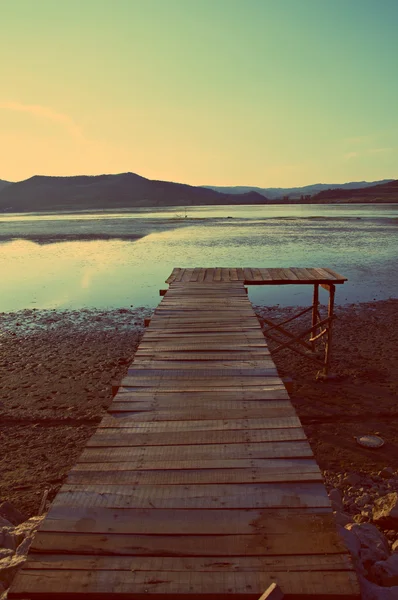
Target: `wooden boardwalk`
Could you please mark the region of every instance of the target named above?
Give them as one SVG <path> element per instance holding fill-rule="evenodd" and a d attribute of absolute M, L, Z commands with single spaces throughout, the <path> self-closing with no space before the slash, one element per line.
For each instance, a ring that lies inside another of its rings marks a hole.
<path fill-rule="evenodd" d="M 338 537 L 326 490 L 306 437 L 273 362 L 242 281 L 204 282 L 174 282 L 157 308 L 125 379 L 105 417 L 53 502 L 48 515 L 34 541 L 27 562 L 15 580 L 8 598 L 75 600 L 141 600 L 153 597 L 162 600 L 257 600 L 268 586 L 276 580 L 288 599 L 319 599 L 338 600 L 359 598 L 358 583 L 349 555 Z"/>
<path fill-rule="evenodd" d="M 199 267 L 197 268 L 174 268 L 166 283 L 226 283 L 241 282 L 247 285 L 268 285 L 305 284 L 343 284 L 347 278 L 327 268 L 297 268 L 293 267 L 287 268 L 205 268 Z"/>

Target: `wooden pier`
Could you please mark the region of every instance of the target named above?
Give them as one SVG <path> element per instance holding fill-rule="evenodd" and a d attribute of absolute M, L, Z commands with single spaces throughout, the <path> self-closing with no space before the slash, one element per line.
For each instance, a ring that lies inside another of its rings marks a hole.
<path fill-rule="evenodd" d="M 8 597 L 30 600 L 143 600 L 151 597 L 161 600 L 257 600 L 274 581 L 287 599 L 338 600 L 360 598 L 357 579 L 348 553 L 338 537 L 329 501 L 320 472 L 298 418 L 272 360 L 259 323 L 246 294 L 244 282 L 220 271 L 220 278 L 173 281 L 150 322 L 128 372 L 106 416 L 91 439 L 55 499 L 33 543 L 28 559 L 15 580 Z"/>

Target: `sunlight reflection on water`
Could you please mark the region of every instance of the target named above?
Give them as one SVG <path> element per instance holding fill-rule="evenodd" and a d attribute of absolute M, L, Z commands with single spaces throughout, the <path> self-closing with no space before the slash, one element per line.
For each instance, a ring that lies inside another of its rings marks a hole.
<path fill-rule="evenodd" d="M 164 282 L 174 266 L 184 267 L 205 266 L 250 267 L 327 266 L 349 277 L 349 282 L 337 290 L 337 301 L 341 303 L 396 297 L 398 276 L 396 263 L 397 245 L 396 226 L 394 209 L 375 218 L 374 212 L 361 219 L 319 219 L 309 218 L 288 220 L 284 218 L 262 219 L 256 210 L 249 220 L 246 206 L 245 219 L 196 221 L 186 220 L 177 227 L 148 234 L 135 241 L 108 240 L 61 242 L 42 245 L 21 239 L 0 243 L 0 275 L 2 283 L 0 311 L 11 311 L 27 308 L 61 308 L 139 306 L 144 305 L 155 306 L 159 301 L 159 289 L 165 287 Z M 256 303 L 291 305 L 308 303 L 311 296 L 310 286 L 250 287 L 250 297 Z M 231 212 L 231 207 L 223 207 L 224 216 Z M 98 220 L 92 214 L 91 221 Z"/>

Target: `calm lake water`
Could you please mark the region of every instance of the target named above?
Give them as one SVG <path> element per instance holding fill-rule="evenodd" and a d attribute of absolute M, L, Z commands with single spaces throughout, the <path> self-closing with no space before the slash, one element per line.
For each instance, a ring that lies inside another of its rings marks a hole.
<path fill-rule="evenodd" d="M 115 213 L 0 215 L 0 274 L 2 285 L 0 300 L 0 311 L 6 312 L 27 308 L 56 308 L 154 306 L 159 302 L 159 290 L 174 267 L 223 267 L 290 267 L 329 267 L 348 277 L 349 281 L 337 290 L 337 303 L 357 302 L 397 297 L 398 283 L 397 251 L 398 247 L 398 205 L 334 205 L 324 206 L 301 205 L 275 206 L 196 207 L 176 208 Z M 303 305 L 311 302 L 312 286 L 252 286 L 249 297 L 256 303 L 288 305 Z"/>

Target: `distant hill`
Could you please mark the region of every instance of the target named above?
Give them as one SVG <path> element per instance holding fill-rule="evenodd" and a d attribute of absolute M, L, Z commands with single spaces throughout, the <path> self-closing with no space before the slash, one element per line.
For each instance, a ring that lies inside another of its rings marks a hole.
<path fill-rule="evenodd" d="M 349 203 L 354 202 L 358 203 L 363 202 L 386 203 L 384 202 L 393 203 L 398 202 L 398 180 L 390 180 L 389 182 L 358 189 L 329 189 L 320 192 L 311 198 L 311 202 L 322 203 L 334 202 Z"/>
<path fill-rule="evenodd" d="M 216 188 L 196 187 L 178 183 L 150 180 L 133 173 L 124 173 L 115 175 L 60 177 L 38 176 L 16 183 L 0 182 L 0 212 L 66 211 L 116 209 L 132 209 L 138 207 L 191 206 L 216 205 L 283 204 L 289 203 L 398 202 L 398 181 L 392 180 L 376 185 L 372 185 L 365 182 L 341 184 L 337 187 L 332 189 L 325 184 L 316 184 L 299 188 L 272 188 L 268 189 L 243 187 L 235 188 Z M 279 194 L 278 198 L 271 198 L 277 189 Z M 263 194 L 267 191 L 268 197 Z"/>
<path fill-rule="evenodd" d="M 133 173 L 113 175 L 62 177 L 37 176 L 0 189 L 0 211 L 15 212 L 29 212 L 36 211 L 108 209 L 146 207 L 206 205 L 261 204 L 267 201 L 264 196 L 254 192 L 233 195 L 221 193 L 209 189 L 170 182 L 150 180 Z"/>
<path fill-rule="evenodd" d="M 4 188 L 12 184 L 10 183 L 12 182 L 5 181 L 0 179 L 0 191 Z"/>
<path fill-rule="evenodd" d="M 362 182 L 350 182 L 342 184 L 325 184 L 319 183 L 301 187 L 285 188 L 265 188 L 245 186 L 226 187 L 214 186 L 202 186 L 208 189 L 212 189 L 223 193 L 232 194 L 239 194 L 254 191 L 265 196 L 271 200 L 281 200 L 287 196 L 291 199 L 298 199 L 302 196 L 313 196 L 324 190 L 335 189 L 358 189 L 394 181 L 389 179 L 379 181 L 373 182 L 360 181 Z"/>

